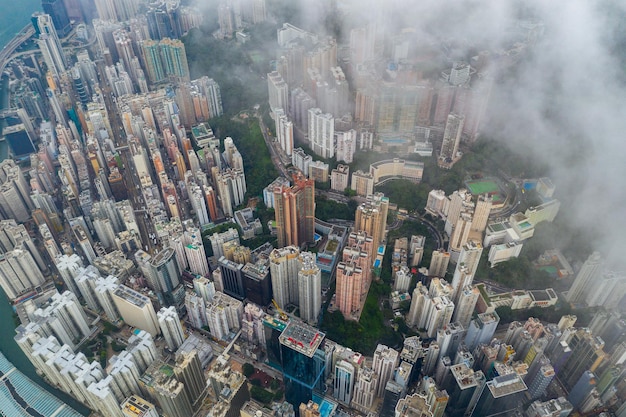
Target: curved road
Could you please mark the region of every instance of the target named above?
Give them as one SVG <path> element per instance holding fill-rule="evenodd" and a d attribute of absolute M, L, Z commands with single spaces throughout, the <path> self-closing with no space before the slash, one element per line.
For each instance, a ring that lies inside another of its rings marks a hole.
<path fill-rule="evenodd" d="M 15 51 L 19 46 L 35 34 L 35 31 L 31 23 L 29 23 L 0 51 L 0 73 L 3 72 Z"/>

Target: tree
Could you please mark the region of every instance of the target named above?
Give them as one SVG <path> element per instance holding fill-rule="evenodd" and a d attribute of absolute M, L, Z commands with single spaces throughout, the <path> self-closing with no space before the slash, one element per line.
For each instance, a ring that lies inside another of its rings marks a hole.
<path fill-rule="evenodd" d="M 270 389 L 274 391 L 276 391 L 280 386 L 280 385 L 279 381 L 274 378 L 273 378 L 270 383 Z"/>
<path fill-rule="evenodd" d="M 253 365 L 249 363 L 244 363 L 242 367 L 242 371 L 245 377 L 246 376 L 248 378 L 255 373 L 255 369 Z"/>
<path fill-rule="evenodd" d="M 250 389 L 250 394 L 252 398 L 264 404 L 268 404 L 273 400 L 274 396 L 272 393 L 258 386 L 253 385 Z"/>

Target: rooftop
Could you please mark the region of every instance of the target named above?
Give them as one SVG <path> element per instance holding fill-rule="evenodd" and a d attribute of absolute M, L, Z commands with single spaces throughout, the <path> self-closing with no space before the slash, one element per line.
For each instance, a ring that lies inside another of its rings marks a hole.
<path fill-rule="evenodd" d="M 498 398 L 514 394 L 528 389 L 521 377 L 515 373 L 511 373 L 504 375 L 495 377 L 492 381 L 487 382 L 487 386 L 494 398 Z"/>
<path fill-rule="evenodd" d="M 293 349 L 309 357 L 313 357 L 315 352 L 325 337 L 324 333 L 310 326 L 301 323 L 297 323 L 292 321 L 287 326 L 279 337 L 280 343 Z"/>

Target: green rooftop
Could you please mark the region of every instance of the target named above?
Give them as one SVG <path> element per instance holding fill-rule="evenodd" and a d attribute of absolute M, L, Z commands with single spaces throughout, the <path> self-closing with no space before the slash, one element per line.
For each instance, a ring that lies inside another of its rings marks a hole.
<path fill-rule="evenodd" d="M 169 377 L 174 375 L 174 372 L 172 367 L 168 365 L 164 365 L 158 370 L 162 373 Z"/>

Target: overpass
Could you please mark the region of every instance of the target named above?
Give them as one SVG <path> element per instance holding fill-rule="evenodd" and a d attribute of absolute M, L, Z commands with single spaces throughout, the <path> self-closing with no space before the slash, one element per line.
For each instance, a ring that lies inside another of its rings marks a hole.
<path fill-rule="evenodd" d="M 35 34 L 35 29 L 30 23 L 23 28 L 0 52 L 0 74 L 5 71 L 6 66 L 10 60 L 16 49 Z"/>

